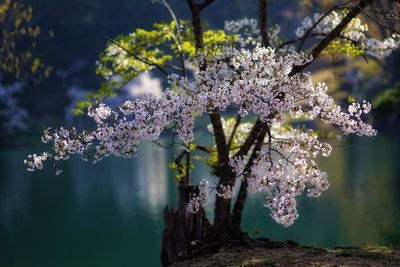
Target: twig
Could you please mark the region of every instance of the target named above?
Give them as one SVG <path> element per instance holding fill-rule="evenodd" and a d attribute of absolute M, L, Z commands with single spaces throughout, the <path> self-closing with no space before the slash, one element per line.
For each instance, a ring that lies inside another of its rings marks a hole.
<path fill-rule="evenodd" d="M 185 60 L 182 47 L 182 41 L 180 25 L 179 21 L 176 16 L 173 10 L 167 2 L 166 0 L 157 0 L 167 9 L 175 23 L 176 24 L 177 38 L 172 34 L 172 36 L 174 40 L 177 45 L 179 53 L 180 60 L 182 69 L 182 73 L 183 77 L 186 77 L 186 73 Z"/>
<path fill-rule="evenodd" d="M 299 66 L 295 66 L 291 71 L 290 75 L 294 75 L 300 72 L 313 62 L 328 45 L 332 42 L 334 38 L 338 37 L 352 19 L 358 15 L 361 11 L 361 8 L 365 7 L 377 0 L 360 0 L 360 2 L 348 12 L 348 13 L 342 20 L 324 39 L 319 42 L 317 46 L 312 49 L 311 54 L 313 59 L 311 61 Z"/>
<path fill-rule="evenodd" d="M 237 115 L 235 124 L 230 135 L 230 136 L 228 140 L 228 144 L 227 145 L 229 150 L 231 149 L 232 143 L 234 139 L 234 137 L 239 126 L 241 121 L 241 119 L 240 115 Z"/>
<path fill-rule="evenodd" d="M 353 0 L 351 0 L 341 4 L 332 7 L 327 11 L 326 11 L 324 15 L 319 18 L 312 26 L 312 27 L 308 29 L 301 39 L 301 41 L 298 50 L 299 51 L 301 50 L 303 46 L 305 41 L 308 36 L 317 25 L 333 11 L 336 9 L 338 9 L 345 6 L 346 5 L 351 2 L 353 2 Z"/>
<path fill-rule="evenodd" d="M 124 47 L 118 42 L 109 37 L 106 37 L 106 40 L 118 46 L 119 47 L 131 56 L 145 64 L 150 65 L 148 66 L 153 66 L 160 70 L 165 76 L 167 76 L 169 75 L 167 71 L 166 71 L 159 65 L 158 64 L 146 59 L 144 59 L 130 51 Z"/>
<path fill-rule="evenodd" d="M 370 14 L 363 8 L 357 3 L 356 4 L 366 16 L 375 22 L 379 25 L 387 29 L 400 35 L 400 32 L 394 29 L 387 25 L 386 25 Z"/>

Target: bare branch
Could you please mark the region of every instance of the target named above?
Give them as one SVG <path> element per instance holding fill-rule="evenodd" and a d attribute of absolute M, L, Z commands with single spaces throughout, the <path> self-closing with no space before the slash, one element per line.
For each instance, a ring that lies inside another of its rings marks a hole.
<path fill-rule="evenodd" d="M 207 153 L 211 153 L 212 150 L 210 150 L 212 149 L 206 146 L 195 144 L 194 145 L 196 149 Z"/>
<path fill-rule="evenodd" d="M 296 42 L 300 41 L 305 37 L 300 37 L 295 39 L 289 40 L 287 41 L 278 46 L 277 49 L 278 50 L 282 48 L 287 45 L 296 43 Z M 309 34 L 306 38 L 306 39 L 315 37 L 326 36 L 326 33 L 325 35 L 321 34 L 317 33 L 319 34 Z"/>
<path fill-rule="evenodd" d="M 202 31 L 201 26 L 200 10 L 198 5 L 195 0 L 187 0 L 189 4 L 190 10 L 191 8 L 192 17 L 192 21 L 195 38 L 195 45 L 197 50 L 201 50 L 203 47 Z"/>

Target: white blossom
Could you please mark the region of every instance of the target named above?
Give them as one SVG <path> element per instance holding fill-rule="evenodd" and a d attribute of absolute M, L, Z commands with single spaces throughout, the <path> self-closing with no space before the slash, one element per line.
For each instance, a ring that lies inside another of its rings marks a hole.
<path fill-rule="evenodd" d="M 28 171 L 33 171 L 36 169 L 42 169 L 43 167 L 43 162 L 47 160 L 50 156 L 51 158 L 51 154 L 45 152 L 40 155 L 32 154 L 34 155 L 28 155 L 27 159 L 24 160 L 24 164 L 28 165 Z"/>
<path fill-rule="evenodd" d="M 189 213 L 197 213 L 199 210 L 201 206 L 201 201 L 199 196 L 193 195 L 191 199 L 189 201 L 186 208 Z"/>
<path fill-rule="evenodd" d="M 209 197 L 209 182 L 204 179 L 199 183 L 198 188 L 198 194 L 194 193 L 188 202 L 186 209 L 187 208 L 188 213 L 196 213 L 199 211 L 200 207 L 206 205 L 208 201 Z"/>
<path fill-rule="evenodd" d="M 346 26 L 339 38 L 344 38 L 358 44 L 365 54 L 378 58 L 383 58 L 388 56 L 395 50 L 399 48 L 400 44 L 400 35 L 395 33 L 383 40 L 368 37 L 366 33 L 368 30 L 368 24 L 363 24 L 359 18 L 353 18 Z M 317 24 L 316 24 L 322 15 L 317 13 L 315 14 L 313 18 L 307 17 L 302 21 L 301 25 L 295 31 L 296 36 L 300 38 L 304 37 L 306 31 L 310 30 L 315 23 L 316 25 L 310 32 L 311 35 L 316 35 L 322 38 L 331 32 L 344 18 L 347 14 L 347 10 L 342 11 L 333 11 L 324 18 Z"/>
<path fill-rule="evenodd" d="M 96 123 L 100 124 L 110 116 L 112 111 L 111 108 L 102 103 L 98 107 L 93 110 L 94 109 L 89 109 L 88 116 L 93 118 L 94 119 Z"/>
<path fill-rule="evenodd" d="M 198 72 L 192 80 L 176 75 L 170 75 L 170 87 L 158 98 L 151 96 L 124 102 L 117 111 L 103 104 L 89 110 L 88 116 L 93 118 L 97 126 L 91 131 L 78 131 L 74 128 L 45 129 L 41 141 L 52 144 L 52 151 L 38 155 L 29 156 L 25 162 L 30 170 L 41 169 L 46 160 L 65 160 L 74 154 L 78 154 L 85 160 L 90 160 L 94 163 L 110 155 L 129 157 L 135 156 L 140 141 L 156 141 L 166 128 L 172 129 L 184 143 L 194 142 L 195 119 L 216 109 L 223 111 L 229 108 L 240 110 L 240 115 L 255 114 L 259 116 L 261 121 L 271 126 L 271 136 L 267 136 L 263 148 L 256 158 L 250 170 L 244 173 L 247 158 L 236 158 L 231 155 L 230 166 L 236 174 L 247 180 L 249 192 L 261 191 L 266 193 L 266 205 L 270 210 L 270 214 L 277 222 L 289 227 L 297 218 L 296 198 L 305 191 L 308 196 L 315 197 L 328 188 L 327 174 L 317 168 L 314 159 L 320 156 L 329 156 L 332 148 L 328 143 L 319 140 L 317 133 L 311 129 L 295 129 L 277 130 L 292 117 L 311 121 L 318 120 L 338 127 L 345 134 L 352 134 L 372 136 L 377 134 L 371 125 L 364 122 L 363 117 L 371 108 L 368 102 L 351 104 L 346 113 L 327 93 L 327 85 L 320 83 L 313 85 L 310 73 L 291 74 L 293 67 L 307 63 L 312 59 L 302 53 L 292 52 L 285 55 L 276 54 L 273 48 L 236 49 L 232 46 L 227 46 L 224 51 L 209 62 L 206 69 Z M 199 185 L 196 192 L 192 194 L 187 206 L 188 212 L 196 213 L 209 197 L 209 183 L 204 180 Z M 229 199 L 233 197 L 233 185 L 219 184 L 215 190 L 218 197 Z M 241 144 L 250 128 L 249 122 L 238 128 L 236 143 Z M 233 127 L 232 123 L 223 122 L 224 127 Z M 231 131 L 225 131 L 227 138 Z"/>
<path fill-rule="evenodd" d="M 228 199 L 232 198 L 233 194 L 233 186 L 227 185 L 222 185 L 221 183 L 217 189 L 216 194 L 224 199 Z"/>

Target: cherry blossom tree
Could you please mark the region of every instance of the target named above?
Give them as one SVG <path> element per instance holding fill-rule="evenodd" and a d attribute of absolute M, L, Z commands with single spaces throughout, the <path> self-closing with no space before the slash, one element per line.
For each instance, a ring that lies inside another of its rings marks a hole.
<path fill-rule="evenodd" d="M 266 0 L 259 0 L 259 19 L 246 19 L 226 22 L 224 30 L 205 30 L 201 20 L 201 12 L 215 1 L 208 0 L 198 3 L 194 0 L 188 0 L 192 18 L 191 22 L 177 20 L 166 1 L 161 1 L 171 12 L 173 20 L 170 24 L 156 24 L 152 31 L 138 30 L 131 34 L 111 39 L 98 63 L 98 72 L 106 78 L 105 88 L 116 88 L 145 70 L 156 69 L 166 76 L 169 86 L 160 97 L 152 96 L 127 101 L 115 110 L 103 103 L 89 106 L 87 114 L 96 123 L 94 129 L 78 130 L 74 128 L 45 129 L 41 140 L 50 145 L 50 150 L 37 155 L 29 155 L 25 161 L 29 171 L 43 168 L 45 162 L 67 160 L 74 153 L 94 163 L 112 155 L 128 158 L 136 156 L 140 142 L 151 141 L 165 147 L 176 145 L 182 149 L 171 166 L 177 171 L 179 201 L 177 210 L 167 207 L 164 212 L 165 228 L 163 238 L 162 262 L 166 265 L 180 256 L 190 254 L 194 240 L 217 241 L 246 238 L 240 227 L 247 194 L 253 192 L 265 192 L 265 205 L 274 221 L 285 226 L 291 226 L 298 217 L 296 198 L 303 194 L 316 198 L 329 187 L 328 176 L 317 164 L 318 157 L 329 157 L 332 149 L 329 140 L 320 135 L 315 123 L 326 124 L 346 135 L 373 136 L 378 134 L 367 120 L 372 106 L 365 100 L 341 107 L 329 94 L 325 83 L 314 83 L 311 74 L 304 69 L 323 54 L 340 53 L 350 56 L 384 58 L 400 46 L 400 35 L 396 32 L 381 40 L 370 37 L 367 25 L 357 17 L 377 1 L 372 0 L 348 1 L 333 7 L 325 13 L 305 18 L 295 32 L 296 40 L 285 40 L 278 25 L 267 27 L 268 4 Z M 191 183 L 191 171 L 195 155 L 203 155 L 212 170 L 212 174 L 197 185 Z M 210 122 L 208 129 L 214 141 L 214 146 L 206 146 L 198 143 L 194 135 L 197 119 L 208 115 Z M 203 208 L 215 195 L 214 218 L 212 224 L 207 218 Z M 174 141 L 165 145 L 160 142 L 161 136 L 168 132 Z M 170 44 L 171 57 L 156 46 Z M 304 48 L 306 39 L 313 44 Z M 189 65 L 194 71 L 192 76 L 189 72 Z M 178 61 L 181 66 L 171 66 Z M 123 77 L 116 82 L 115 76 Z M 101 102 L 97 95 L 94 100 Z"/>

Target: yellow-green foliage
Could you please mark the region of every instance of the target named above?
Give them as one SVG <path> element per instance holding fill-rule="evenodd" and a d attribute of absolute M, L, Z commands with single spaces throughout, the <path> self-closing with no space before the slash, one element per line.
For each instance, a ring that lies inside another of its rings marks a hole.
<path fill-rule="evenodd" d="M 215 172 L 218 168 L 217 169 L 218 163 L 218 153 L 216 148 L 211 148 L 210 151 L 209 155 L 206 157 L 199 157 L 196 159 L 203 161 L 209 166 L 211 167 L 212 171 Z M 216 173 L 212 173 L 214 174 Z"/>
<path fill-rule="evenodd" d="M 164 68 L 175 59 L 180 60 L 182 54 L 186 60 L 193 60 L 196 56 L 195 39 L 191 23 L 186 20 L 180 20 L 180 33 L 177 32 L 177 26 L 175 21 L 168 23 L 155 23 L 151 30 L 137 29 L 131 34 L 117 36 L 113 41 L 108 43 L 104 51 L 100 55 L 97 64 L 97 73 L 104 77 L 105 81 L 96 92 L 87 95 L 86 99 L 78 102 L 76 107 L 73 111 L 74 115 L 84 113 L 84 109 L 103 100 L 105 97 L 114 96 L 116 91 L 130 80 L 136 77 L 140 73 L 152 69 L 157 65 Z M 237 39 L 237 35 L 228 35 L 222 30 L 216 30 L 206 29 L 203 34 L 204 49 L 201 51 L 203 56 L 213 56 L 218 54 L 227 42 L 233 42 Z M 113 79 L 113 77 L 118 77 L 118 79 Z"/>
<path fill-rule="evenodd" d="M 174 162 L 172 162 L 169 166 L 171 170 L 175 171 L 176 172 L 175 179 L 178 181 L 180 181 L 185 177 L 186 173 L 185 174 L 186 169 L 181 166 L 178 165 Z"/>
<path fill-rule="evenodd" d="M 0 72 L 11 74 L 17 79 L 19 79 L 48 77 L 52 68 L 44 65 L 39 58 L 33 55 L 33 51 L 36 47 L 36 41 L 42 35 L 42 31 L 40 27 L 31 24 L 33 13 L 32 8 L 16 1 L 4 0 L 0 5 Z M 51 38 L 53 33 L 49 32 Z"/>
<path fill-rule="evenodd" d="M 355 103 L 356 101 L 356 99 L 352 96 L 348 96 L 347 101 L 349 103 Z"/>
<path fill-rule="evenodd" d="M 323 50 L 321 54 L 343 54 L 349 56 L 355 57 L 364 54 L 364 51 L 358 46 L 350 42 L 346 42 L 342 41 L 334 40 Z"/>
<path fill-rule="evenodd" d="M 176 172 L 175 179 L 179 182 L 183 180 L 186 177 L 187 173 L 187 168 L 186 163 L 183 159 L 183 163 L 182 161 L 181 164 L 178 164 L 174 161 L 169 165 L 170 169 L 171 169 Z M 189 166 L 189 174 L 191 174 L 193 170 L 195 165 L 191 163 Z M 195 149 L 196 145 L 192 144 L 188 146 L 191 151 Z M 199 158 L 197 157 L 193 157 L 193 159 L 197 160 Z"/>

